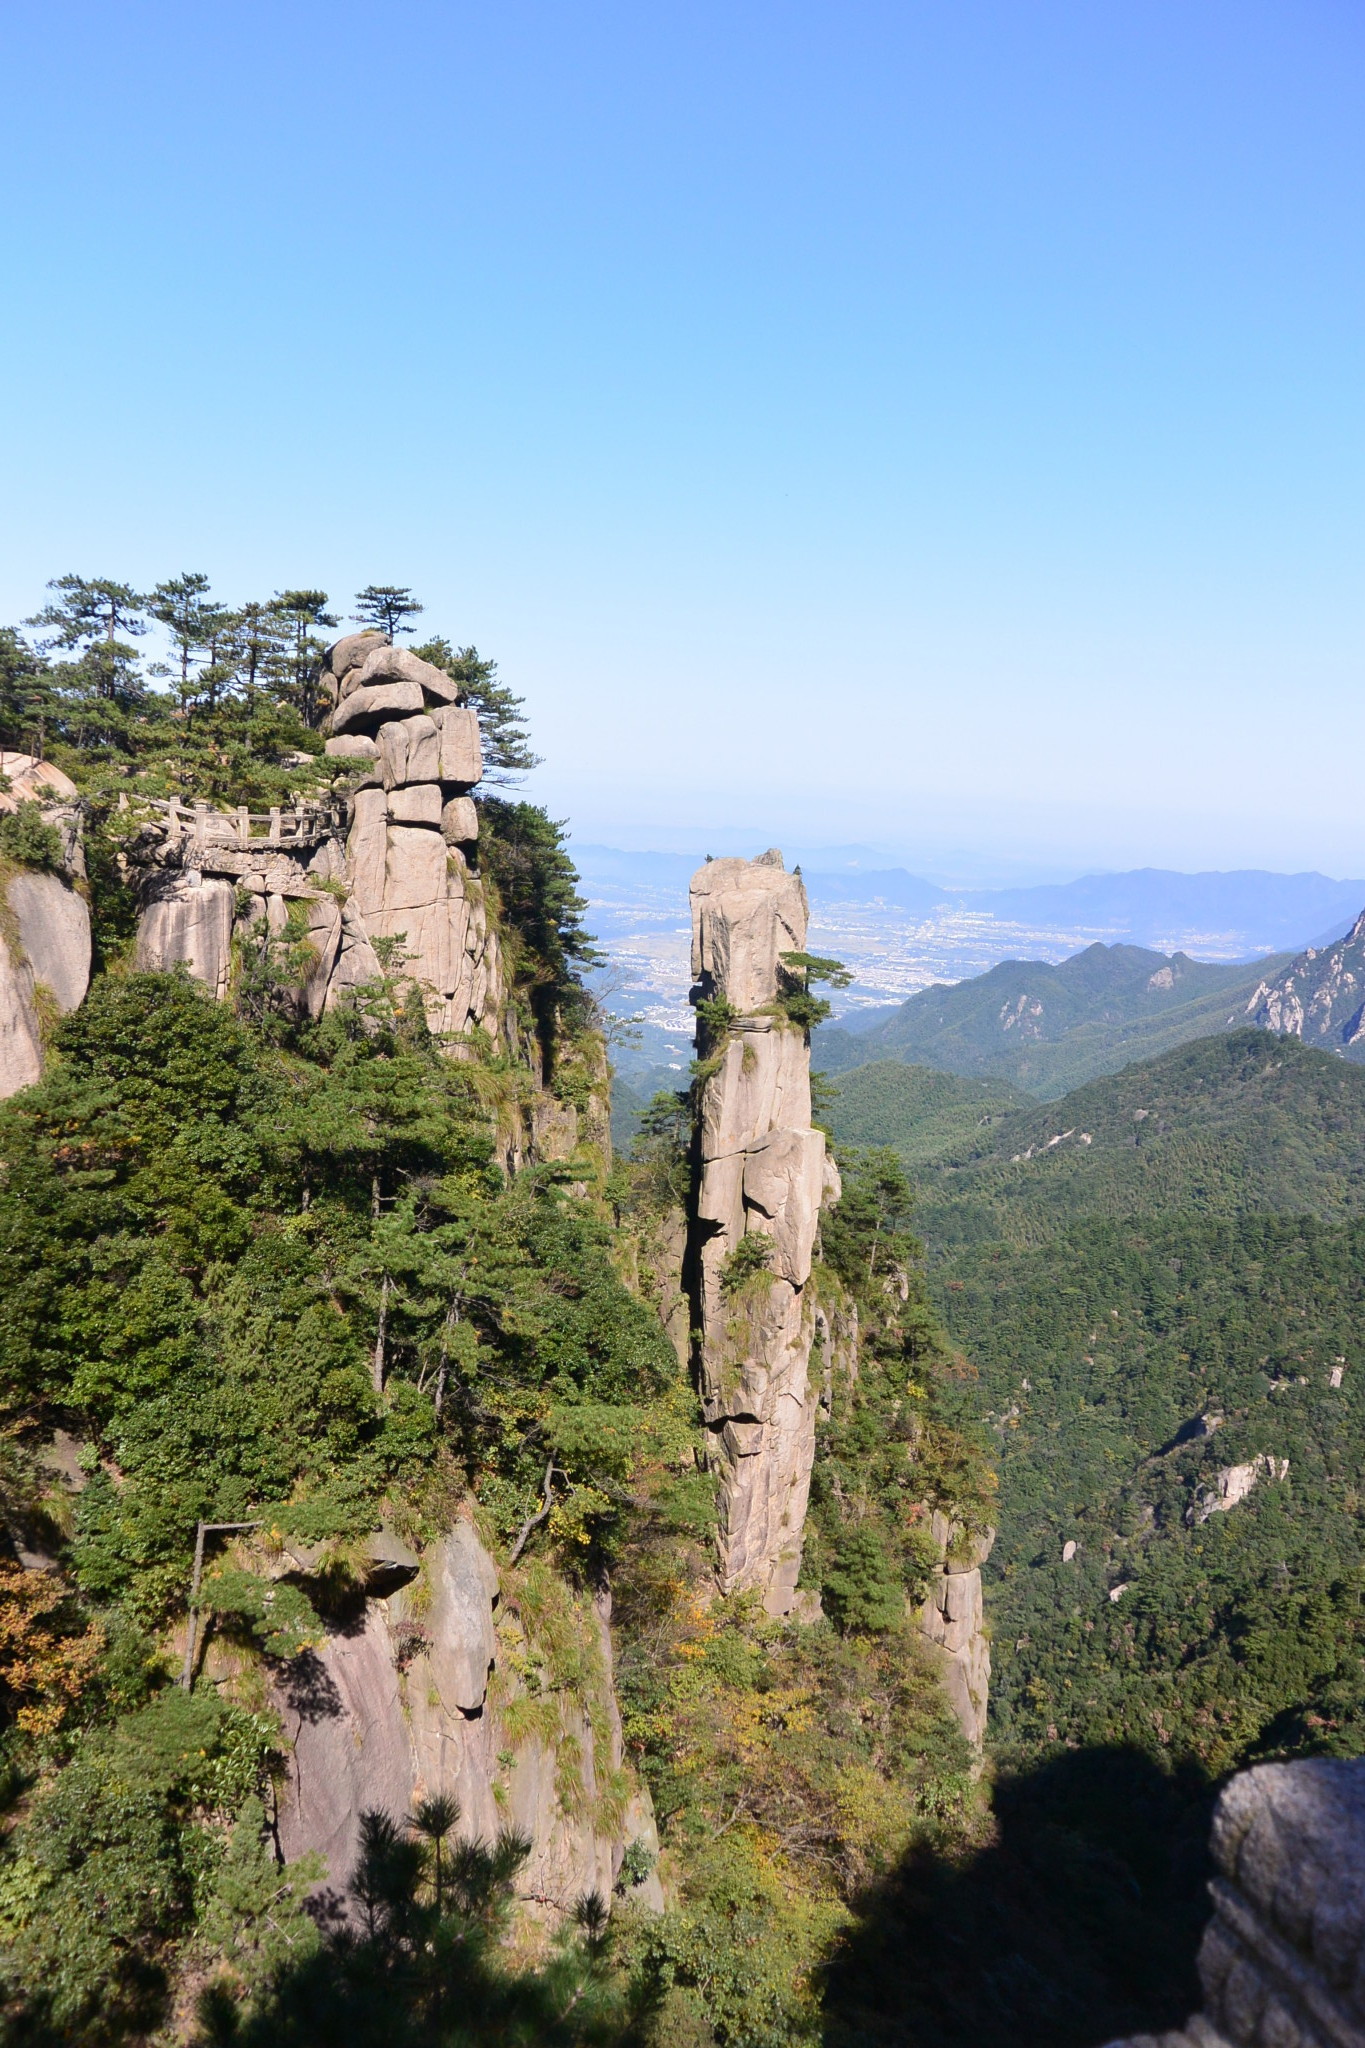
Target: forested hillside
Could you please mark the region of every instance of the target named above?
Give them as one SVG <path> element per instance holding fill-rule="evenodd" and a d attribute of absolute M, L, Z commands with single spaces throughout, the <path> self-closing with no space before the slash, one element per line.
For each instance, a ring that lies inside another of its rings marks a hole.
<path fill-rule="evenodd" d="M 1135 946 L 1096 944 L 1060 963 L 1005 961 L 987 973 L 950 986 L 933 986 L 908 999 L 899 1012 L 862 1034 L 828 1027 L 817 1036 L 816 1063 L 831 1072 L 894 1058 L 976 1078 L 1000 1080 L 1043 1100 L 1055 1099 L 1085 1081 L 1195 1038 L 1236 1027 L 1260 984 L 1285 966 L 1287 955 L 1249 965 L 1217 966 L 1178 953 L 1170 957 Z"/>
<path fill-rule="evenodd" d="M 902 1857 L 954 1855 L 989 1828 L 971 1759 L 910 1616 L 936 1555 L 923 1533 L 932 1514 L 986 1515 L 992 1482 L 906 1230 L 907 1188 L 892 1160 L 853 1158 L 812 1286 L 862 1323 L 857 1375 L 828 1367 L 806 1584 L 828 1619 L 769 1621 L 755 1601 L 714 1599 L 715 1502 L 695 1391 L 676 1344 L 688 1101 L 657 1107 L 630 1162 L 606 1151 L 602 1041 L 580 971 L 592 950 L 559 829 L 533 804 L 483 791 L 463 868 L 494 919 L 507 972 L 505 1019 L 452 1048 L 434 1034 L 400 934 L 380 944 L 375 973 L 314 1015 L 298 996 L 309 944 L 293 912 L 254 922 L 240 889 L 223 1001 L 185 972 L 139 972 L 134 959 L 151 797 L 243 807 L 349 800 L 357 770 L 320 752 L 323 592 L 228 610 L 193 576 L 151 592 L 63 578 L 36 631 L 0 637 L 0 746 L 47 760 L 74 782 L 96 959 L 89 993 L 69 1017 L 43 1011 L 44 1076 L 0 1106 L 1 1501 L 9 1548 L 0 1566 L 0 1982 L 7 2039 L 35 2043 L 622 2043 L 771 2048 L 821 2039 L 840 2008 L 825 1973 Z M 374 1800 L 351 1868 L 281 1860 L 281 1825 L 304 1723 L 338 1712 L 323 1659 L 369 1638 L 371 1610 L 401 1581 L 391 1689 L 433 1666 L 432 1628 L 452 1533 L 465 1532 L 499 1587 L 486 1701 L 503 1746 L 487 1759 L 497 1828 L 480 1836 L 438 1782 L 410 1810 Z M 479 713 L 485 765 L 505 779 L 531 760 L 520 705 L 476 651 L 433 639 L 414 653 Z M 548 1825 L 613 1844 L 614 1891 L 529 1903 L 519 1888 L 531 1843 L 512 1818 L 530 1799 Z M 65 858 L 38 801 L 0 805 L 0 890 Z M 359 616 L 394 634 L 419 611 L 405 590 L 363 592 Z M 176 660 L 152 666 L 140 652 L 153 618 L 169 632 Z M 204 1578 L 193 1594 L 197 1525 L 206 1524 Z M 306 1899 L 325 1877 L 333 1904 L 318 1917 Z"/>
<path fill-rule="evenodd" d="M 1007 1984 L 1037 1967 L 1052 1830 L 1087 1813 L 1092 1895 L 1073 1929 L 1067 1995 L 1052 1989 L 1049 2040 L 1083 2042 L 1117 1983 L 1103 1977 L 1116 1925 L 1130 1964 L 1146 1957 L 1149 2026 L 1194 2002 L 1191 1962 L 1205 1911 L 1200 1854 L 1211 1793 L 1227 1772 L 1260 1757 L 1359 1752 L 1365 1742 L 1365 1650 L 1360 1472 L 1365 1468 L 1365 1076 L 1288 1038 L 1247 1031 L 1196 1043 L 1087 1086 L 1046 1110 L 1021 1110 L 916 1164 L 917 1218 L 929 1246 L 931 1293 L 971 1367 L 973 1396 L 988 1412 L 1000 1473 L 1000 1534 L 986 1574 L 994 1660 L 992 1718 L 1001 1844 L 950 1889 L 926 1872 L 888 1897 L 889 1943 L 904 1938 L 931 1897 L 999 1947 L 999 1982 L 974 1994 L 980 2040 L 1009 2040 Z"/>

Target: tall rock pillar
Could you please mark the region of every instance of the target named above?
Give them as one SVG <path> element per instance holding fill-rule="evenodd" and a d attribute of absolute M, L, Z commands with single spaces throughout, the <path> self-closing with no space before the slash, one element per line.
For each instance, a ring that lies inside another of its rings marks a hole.
<path fill-rule="evenodd" d="M 808 1285 L 821 1200 L 838 1198 L 838 1179 L 821 1133 L 812 1129 L 807 1036 L 781 1010 L 782 954 L 804 951 L 809 907 L 800 876 L 788 874 L 776 849 L 753 862 L 733 858 L 710 861 L 691 880 L 692 961 L 703 1077 L 697 1092 L 694 1200 L 689 1256 L 697 1371 L 714 1466 L 720 1473 L 719 1577 L 723 1592 L 758 1589 L 774 1615 L 790 1610 L 798 1573 L 813 1454 L 816 1395 L 808 1380 L 816 1313 Z"/>

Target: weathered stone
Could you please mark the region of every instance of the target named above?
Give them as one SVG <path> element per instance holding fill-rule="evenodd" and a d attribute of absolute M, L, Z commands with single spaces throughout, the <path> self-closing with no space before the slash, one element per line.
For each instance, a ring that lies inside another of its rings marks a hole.
<path fill-rule="evenodd" d="M 497 1572 L 470 1523 L 461 1521 L 439 1545 L 426 1566 L 432 1602 L 425 1619 L 431 1645 L 425 1657 L 431 1677 L 447 1707 L 471 1716 L 483 1708 L 489 1675 L 497 1651 L 492 1609 L 499 1592 Z"/>
<path fill-rule="evenodd" d="M 389 720 L 420 714 L 424 708 L 421 686 L 407 678 L 395 681 L 357 688 L 337 705 L 331 713 L 332 733 L 354 730 L 376 729 Z"/>
<path fill-rule="evenodd" d="M 40 1028 L 33 997 L 32 977 L 23 958 L 13 956 L 0 932 L 0 1098 L 5 1098 L 38 1082 L 42 1069 L 42 1049 Z"/>
<path fill-rule="evenodd" d="M 478 837 L 478 811 L 473 799 L 467 796 L 458 796 L 449 800 L 442 809 L 440 822 L 444 837 L 453 844 L 472 844 Z"/>
<path fill-rule="evenodd" d="M 66 773 L 51 763 L 29 754 L 0 749 L 0 772 L 9 782 L 9 791 L 0 791 L 0 813 L 16 811 L 22 801 L 36 802 L 45 805 L 73 802 L 78 796 L 77 787 Z"/>
<path fill-rule="evenodd" d="M 325 667 L 340 685 L 355 671 L 359 670 L 376 651 L 388 644 L 387 636 L 377 629 L 367 629 L 344 636 L 328 648 L 325 658 Z"/>
<path fill-rule="evenodd" d="M 82 1002 L 89 983 L 91 956 L 90 917 L 85 901 L 53 873 L 20 871 L 9 880 L 6 893 L 10 910 L 17 923 L 20 943 L 36 984 L 47 991 L 61 1013 L 68 1014 Z"/>
<path fill-rule="evenodd" d="M 759 1588 L 770 1613 L 787 1613 L 795 1598 L 819 1400 L 807 1385 L 815 1319 L 804 1300 L 821 1204 L 827 1195 L 824 1137 L 810 1127 L 809 1049 L 805 1035 L 776 1016 L 752 1014 L 777 998 L 780 953 L 804 947 L 807 909 L 800 877 L 785 875 L 779 854 L 758 862 L 716 861 L 699 871 L 692 884 L 693 968 L 703 988 L 744 1013 L 715 1050 L 716 1065 L 701 1089 L 698 1120 L 699 1163 L 692 1270 L 703 1408 L 713 1435 L 712 1460 L 719 1472 L 719 1579 L 723 1591 Z M 747 1281 L 737 1295 L 726 1298 L 726 1264 L 746 1233 L 771 1238 L 769 1282 Z"/>
<path fill-rule="evenodd" d="M 341 928 L 338 952 L 328 983 L 324 1004 L 324 1009 L 331 1010 L 361 987 L 375 983 L 381 975 L 380 963 L 373 949 L 365 922 L 354 906 L 348 903 L 342 907 Z"/>
<path fill-rule="evenodd" d="M 792 1029 L 743 1030 L 727 1040 L 722 1050 L 720 1069 L 704 1083 L 701 1104 L 703 1156 L 710 1160 L 747 1149 L 775 1128 L 802 1130 L 810 1127 L 810 1057 L 804 1034 Z"/>
<path fill-rule="evenodd" d="M 136 946 L 136 965 L 142 970 L 163 971 L 182 964 L 218 998 L 226 996 L 230 976 L 232 931 L 235 893 L 231 882 L 189 869 L 154 874 L 146 884 Z"/>
<path fill-rule="evenodd" d="M 394 824 L 387 827 L 383 906 L 386 913 L 429 907 L 445 902 L 447 848 L 440 834 L 420 827 Z"/>
<path fill-rule="evenodd" d="M 291 1860 L 313 1850 L 326 1859 L 328 1890 L 340 1894 L 355 1864 L 361 1812 L 378 1807 L 401 1819 L 409 1810 L 412 1782 L 411 1754 L 399 1683 L 382 1607 L 369 1603 L 360 1630 L 329 1635 L 322 1650 L 291 1661 L 275 1696 L 288 1749 L 288 1767 L 277 1805 L 281 1853 Z"/>
<path fill-rule="evenodd" d="M 440 780 L 472 788 L 482 777 L 481 740 L 477 714 L 472 707 L 453 705 L 431 712 L 440 734 Z"/>
<path fill-rule="evenodd" d="M 691 890 L 693 913 L 692 973 L 744 1014 L 759 1010 L 777 999 L 780 953 L 804 950 L 809 912 L 804 886 L 799 875 L 787 875 L 775 850 L 758 861 L 727 859 L 711 861 L 692 878 Z"/>
<path fill-rule="evenodd" d="M 327 758 L 353 760 L 376 761 L 379 757 L 379 747 L 376 741 L 366 734 L 355 732 L 333 735 L 326 740 L 324 750 Z"/>
<path fill-rule="evenodd" d="M 352 886 L 352 899 L 364 918 L 383 909 L 387 851 L 388 806 L 385 792 L 380 787 L 358 791 L 353 800 L 351 828 L 347 844 L 347 865 Z"/>
<path fill-rule="evenodd" d="M 812 1130 L 778 1130 L 770 1132 L 745 1153 L 742 1188 L 749 1229 L 768 1233 L 774 1240 L 774 1270 L 795 1284 L 802 1285 L 809 1275 L 821 1200 L 825 1146 L 823 1133 Z"/>
<path fill-rule="evenodd" d="M 323 893 L 308 903 L 306 939 L 310 959 L 298 992 L 298 1006 L 301 1012 L 314 1020 L 322 1015 L 333 980 L 342 943 L 342 906 L 331 893 Z"/>
<path fill-rule="evenodd" d="M 416 683 L 428 701 L 442 705 L 456 702 L 460 694 L 458 685 L 443 671 L 404 648 L 384 646 L 372 652 L 357 677 L 358 686 L 364 688 L 380 683 L 400 681 Z"/>
<path fill-rule="evenodd" d="M 389 723 L 380 730 L 380 769 L 386 790 L 412 783 L 438 783 L 440 757 L 437 730 L 431 719 L 424 715 Z"/>
<path fill-rule="evenodd" d="M 395 787 L 390 790 L 388 800 L 388 816 L 391 823 L 419 824 L 439 828 L 442 821 L 442 794 L 439 784 L 415 782 L 402 787 Z"/>
<path fill-rule="evenodd" d="M 1163 2041 L 1189 2048 L 1358 2048 L 1365 2039 L 1365 1761 L 1315 1758 L 1287 1764 L 1263 1764 L 1240 1774 L 1224 1789 L 1215 1811 L 1210 1844 L 1218 1873 L 1210 1886 L 1215 1908 L 1198 1956 L 1205 2010 Z M 1143 2048 L 1141 2037 L 1109 2048 Z"/>

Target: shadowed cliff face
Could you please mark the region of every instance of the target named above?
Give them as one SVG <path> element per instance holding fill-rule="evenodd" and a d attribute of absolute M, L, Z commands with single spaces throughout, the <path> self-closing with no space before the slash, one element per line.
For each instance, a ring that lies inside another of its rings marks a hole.
<path fill-rule="evenodd" d="M 773 851 L 754 862 L 730 858 L 708 863 L 692 881 L 693 968 L 702 1001 L 701 1050 L 708 1069 L 698 1095 L 696 1195 L 690 1262 L 703 1408 L 721 1481 L 719 1577 L 723 1592 L 757 1588 L 775 1615 L 790 1611 L 798 1573 L 813 1451 L 816 1398 L 808 1379 L 815 1320 L 807 1292 L 820 1206 L 839 1186 L 821 1133 L 811 1128 L 809 1051 L 805 1033 L 785 1020 L 778 1004 L 781 955 L 804 949 L 808 910 L 803 883 Z"/>
<path fill-rule="evenodd" d="M 996 1785 L 994 1839 L 977 1853 L 955 1859 L 918 1851 L 866 1896 L 826 1975 L 824 2048 L 1095 2048 L 1118 2033 L 1172 2026 L 1198 2001 L 1195 1953 L 1208 1912 L 1206 1838 L 1213 1793 L 1195 1773 L 1165 1771 L 1137 1750 L 1112 1748 L 1059 1753 L 1026 1773 L 1001 1776 Z"/>

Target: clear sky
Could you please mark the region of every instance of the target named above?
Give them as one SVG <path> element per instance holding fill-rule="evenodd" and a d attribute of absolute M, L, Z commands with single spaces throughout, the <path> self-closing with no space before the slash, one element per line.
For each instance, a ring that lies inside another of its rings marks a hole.
<path fill-rule="evenodd" d="M 527 699 L 546 765 L 535 789 L 586 838 L 666 844 L 699 829 L 885 845 L 926 866 L 1261 865 L 1365 874 L 1362 565 L 1365 561 L 1365 12 L 1351 0 L 953 0 L 488 4 L 11 0 L 0 16 L 4 321 L 0 322 L 0 618 L 36 609 L 44 579 L 70 569 L 143 581 L 202 567 L 229 600 L 292 584 L 412 583 L 436 627 L 493 655 Z"/>

